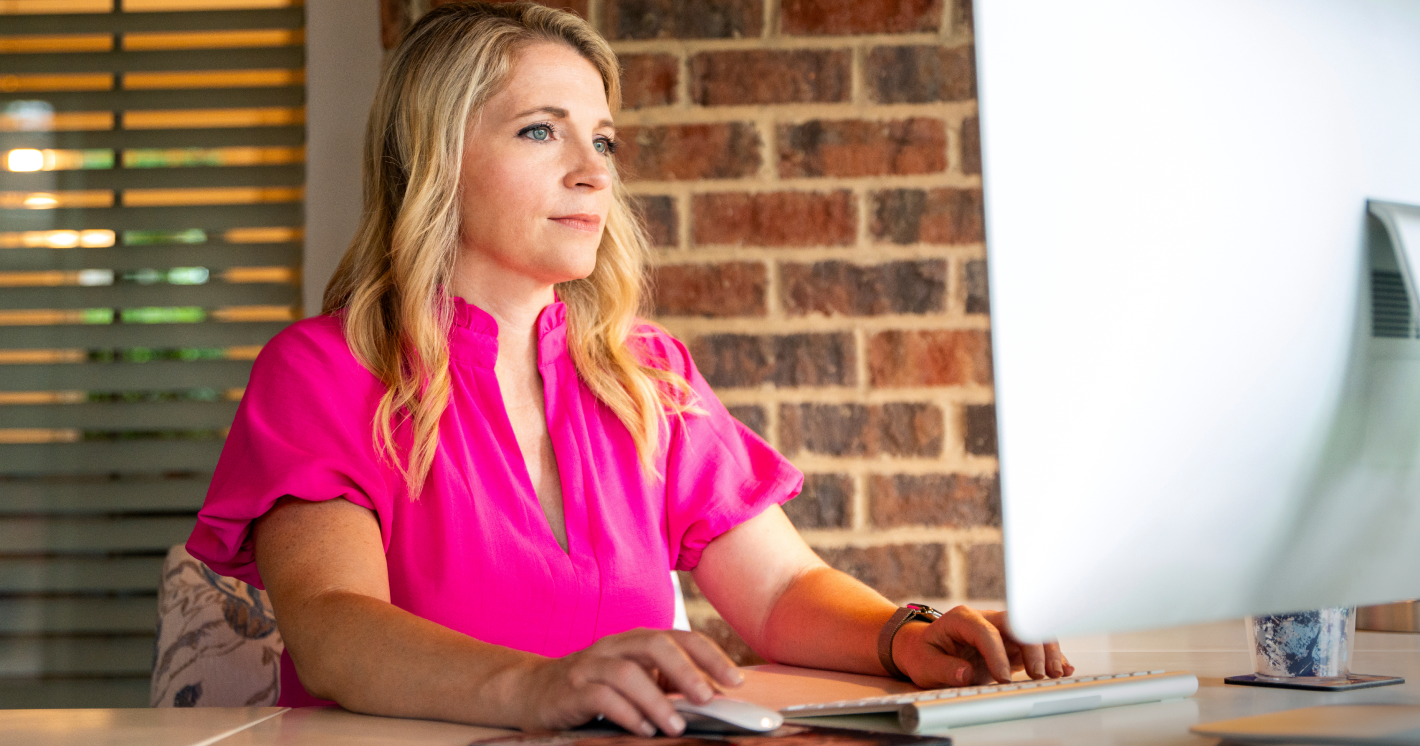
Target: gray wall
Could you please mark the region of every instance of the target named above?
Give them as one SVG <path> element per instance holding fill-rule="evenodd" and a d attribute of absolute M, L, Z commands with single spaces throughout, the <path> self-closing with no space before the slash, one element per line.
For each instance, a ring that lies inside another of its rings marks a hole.
<path fill-rule="evenodd" d="M 355 232 L 361 205 L 360 157 L 366 120 L 377 83 L 383 52 L 380 45 L 378 0 L 307 0 L 307 187 L 303 298 L 306 315 L 319 314 L 324 287 Z"/>

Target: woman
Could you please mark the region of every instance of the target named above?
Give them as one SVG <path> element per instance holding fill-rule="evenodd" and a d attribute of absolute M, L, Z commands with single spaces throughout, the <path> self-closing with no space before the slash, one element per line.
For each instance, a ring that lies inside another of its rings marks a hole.
<path fill-rule="evenodd" d="M 674 689 L 699 702 L 741 679 L 717 646 L 698 634 L 669 631 L 673 604 L 669 570 L 690 570 L 708 599 L 757 652 L 780 663 L 909 677 L 924 687 L 1007 679 L 1022 666 L 1036 678 L 1070 672 L 1056 645 L 1019 645 L 1006 634 L 1004 616 L 957 608 L 932 624 L 910 622 L 882 596 L 821 562 L 798 536 L 778 505 L 798 493 L 803 475 L 726 413 L 676 339 L 633 316 L 640 303 L 647 250 L 609 157 L 616 147 L 611 108 L 619 101 L 618 66 L 606 42 L 572 14 L 518 3 L 444 6 L 416 23 L 390 61 L 369 123 L 364 222 L 326 292 L 325 315 L 293 324 L 269 343 L 258 360 L 188 548 L 217 570 L 269 588 L 286 645 L 280 705 L 334 702 L 361 712 L 539 729 L 572 727 L 601 715 L 637 733 L 680 733 L 685 726 L 663 693 Z"/>

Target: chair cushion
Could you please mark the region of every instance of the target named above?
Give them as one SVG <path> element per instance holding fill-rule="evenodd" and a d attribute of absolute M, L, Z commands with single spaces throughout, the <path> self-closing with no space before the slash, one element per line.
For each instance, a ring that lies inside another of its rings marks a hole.
<path fill-rule="evenodd" d="M 221 576 L 190 555 L 182 544 L 171 548 L 164 563 L 158 601 L 158 622 L 149 706 L 160 707 L 220 706 L 225 707 L 274 705 L 279 695 L 279 666 L 283 645 L 266 592 L 234 578 Z"/>

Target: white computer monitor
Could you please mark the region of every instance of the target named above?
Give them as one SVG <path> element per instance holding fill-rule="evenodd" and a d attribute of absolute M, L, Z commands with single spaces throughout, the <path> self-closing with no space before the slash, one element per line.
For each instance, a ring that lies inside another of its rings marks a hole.
<path fill-rule="evenodd" d="M 1329 605 L 1387 602 L 1420 594 L 1420 339 L 1372 337 L 1371 250 L 1388 232 L 1368 216 L 1368 200 L 1420 206 L 1420 3 L 1412 0 L 976 0 L 975 16 L 1008 602 L 1017 633 L 1033 638 L 1146 628 Z M 1398 207 L 1402 232 L 1420 226 Z"/>

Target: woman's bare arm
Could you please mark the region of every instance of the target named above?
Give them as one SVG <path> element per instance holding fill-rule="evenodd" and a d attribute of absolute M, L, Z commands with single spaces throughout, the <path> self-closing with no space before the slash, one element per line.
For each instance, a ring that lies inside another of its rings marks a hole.
<path fill-rule="evenodd" d="M 824 563 L 804 542 L 778 505 L 720 536 L 707 546 L 693 575 L 702 592 L 754 650 L 777 662 L 808 667 L 885 675 L 877 653 L 878 635 L 897 607 L 871 588 Z M 932 624 L 914 623 L 903 626 L 893 642 L 894 663 L 920 686 L 948 686 L 1009 679 L 1013 669 L 1025 669 L 1034 677 L 1067 675 L 1071 669 L 1055 644 L 1023 645 L 1010 638 L 1004 614 L 957 607 Z"/>
<path fill-rule="evenodd" d="M 313 696 L 335 700 L 348 709 L 372 714 L 436 719 L 530 729 L 558 729 L 580 724 L 600 714 L 633 731 L 679 733 L 685 726 L 657 685 L 651 671 L 658 671 L 695 701 L 711 697 L 709 678 L 729 687 L 739 683 L 732 664 L 711 642 L 696 634 L 643 630 L 607 637 L 586 650 L 557 660 L 484 643 L 391 605 L 387 569 L 377 520 L 372 512 L 342 499 L 314 503 L 284 497 L 254 528 L 255 551 L 261 576 L 272 598 L 282 636 L 304 686 Z"/>

